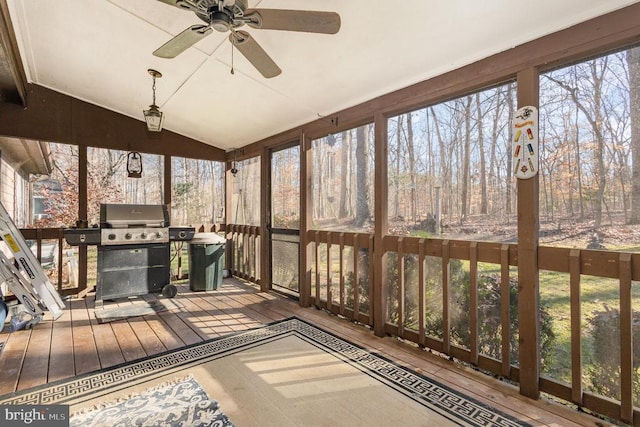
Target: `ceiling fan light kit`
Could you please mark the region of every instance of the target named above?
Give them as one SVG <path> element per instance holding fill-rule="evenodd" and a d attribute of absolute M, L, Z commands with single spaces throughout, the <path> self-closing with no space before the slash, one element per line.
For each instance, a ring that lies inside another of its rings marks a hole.
<path fill-rule="evenodd" d="M 163 74 L 153 69 L 148 69 L 148 73 L 152 76 L 153 80 L 152 91 L 153 89 L 153 97 L 152 104 L 150 105 L 148 110 L 143 110 L 143 112 L 147 126 L 148 131 L 155 132 L 159 132 L 162 130 L 163 118 L 163 113 L 159 109 L 159 108 L 156 104 L 155 86 L 155 82 L 156 78 L 161 78 Z"/>
<path fill-rule="evenodd" d="M 168 5 L 194 12 L 206 25 L 193 25 L 177 35 L 153 52 L 155 56 L 169 59 L 174 58 L 215 30 L 219 32 L 230 32 L 229 40 L 254 67 L 266 78 L 271 78 L 280 74 L 281 70 L 275 62 L 249 33 L 237 29 L 246 24 L 251 28 L 329 34 L 335 34 L 339 31 L 341 23 L 339 15 L 334 12 L 289 10 L 283 9 L 247 9 L 247 0 L 157 0 Z"/>

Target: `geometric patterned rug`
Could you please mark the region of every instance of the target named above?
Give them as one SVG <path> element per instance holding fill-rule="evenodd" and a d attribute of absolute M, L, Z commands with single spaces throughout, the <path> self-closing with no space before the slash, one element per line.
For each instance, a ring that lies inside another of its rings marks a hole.
<path fill-rule="evenodd" d="M 304 341 L 309 346 L 331 355 L 376 383 L 392 389 L 426 410 L 434 412 L 453 425 L 472 426 L 529 426 L 530 424 L 502 412 L 421 374 L 397 364 L 392 361 L 300 319 L 294 317 L 246 331 L 217 338 L 102 370 L 22 391 L 0 396 L 0 404 L 21 404 L 32 405 L 63 404 L 76 405 L 95 400 L 102 395 L 124 393 L 133 385 L 145 384 L 151 379 L 182 372 L 209 363 L 222 361 L 226 358 L 251 350 L 258 351 L 268 344 L 279 346 L 291 337 Z M 221 406 L 233 421 L 234 416 L 229 415 L 226 404 Z M 211 397 L 220 401 L 217 396 Z"/>

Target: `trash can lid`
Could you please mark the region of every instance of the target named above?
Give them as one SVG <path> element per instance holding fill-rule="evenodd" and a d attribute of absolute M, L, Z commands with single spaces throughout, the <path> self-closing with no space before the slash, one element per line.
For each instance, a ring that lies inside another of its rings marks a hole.
<path fill-rule="evenodd" d="M 193 238 L 188 242 L 191 244 L 226 244 L 226 239 L 218 234 L 213 232 L 204 232 L 202 233 L 195 233 Z"/>

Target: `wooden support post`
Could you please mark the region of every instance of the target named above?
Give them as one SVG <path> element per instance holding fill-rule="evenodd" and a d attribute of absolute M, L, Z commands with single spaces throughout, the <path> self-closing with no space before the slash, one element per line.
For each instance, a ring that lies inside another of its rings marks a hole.
<path fill-rule="evenodd" d="M 312 202 L 311 198 L 312 178 L 313 169 L 312 164 L 312 160 L 311 143 L 306 138 L 304 134 L 300 134 L 300 143 L 301 147 L 300 154 L 300 224 L 299 279 L 299 300 L 302 307 L 310 307 L 311 282 L 312 278 L 311 273 L 312 245 L 308 235 L 308 232 L 312 222 Z"/>
<path fill-rule="evenodd" d="M 87 182 L 88 173 L 87 172 L 87 163 L 88 159 L 86 146 L 78 146 L 78 227 L 88 227 L 88 205 Z M 87 289 L 87 264 L 88 260 L 87 251 L 87 246 L 83 245 L 78 247 L 78 290 L 81 291 Z"/>
<path fill-rule="evenodd" d="M 387 117 L 378 112 L 374 117 L 375 135 L 375 179 L 374 183 L 375 195 L 374 221 L 375 225 L 374 244 L 374 252 L 369 254 L 369 261 L 374 263 L 374 274 L 369 279 L 373 286 L 373 296 L 371 303 L 375 336 L 385 336 L 385 326 L 387 314 L 388 281 L 387 276 L 387 256 L 383 248 L 383 238 L 388 232 L 388 212 L 387 163 L 388 159 L 387 128 Z"/>
<path fill-rule="evenodd" d="M 169 155 L 165 155 L 164 159 L 163 188 L 163 204 L 165 204 L 169 213 L 169 217 L 171 218 L 172 192 L 172 157 Z M 173 225 L 178 225 L 177 223 Z"/>
<path fill-rule="evenodd" d="M 260 158 L 261 166 L 261 175 L 260 179 L 261 183 L 260 210 L 260 236 L 255 238 L 259 243 L 259 271 L 255 273 L 259 280 L 261 291 L 266 292 L 272 288 L 271 267 L 271 235 L 270 202 L 271 194 L 270 151 L 263 146 Z"/>
<path fill-rule="evenodd" d="M 540 397 L 539 380 L 540 369 L 539 306 L 538 238 L 539 228 L 539 174 L 533 177 L 528 179 L 518 179 L 517 185 L 518 253 L 518 285 L 519 347 L 520 377 L 520 393 L 536 400 Z M 538 107 L 539 101 L 539 75 L 537 69 L 530 68 L 519 72 L 517 76 L 518 96 L 518 108 L 528 105 Z"/>
<path fill-rule="evenodd" d="M 227 240 L 225 250 L 225 263 L 230 274 L 235 271 L 234 258 L 234 250 L 232 224 L 231 220 L 232 216 L 231 209 L 232 211 L 233 187 L 233 177 L 231 173 L 232 162 L 227 159 L 225 166 L 225 236 Z"/>

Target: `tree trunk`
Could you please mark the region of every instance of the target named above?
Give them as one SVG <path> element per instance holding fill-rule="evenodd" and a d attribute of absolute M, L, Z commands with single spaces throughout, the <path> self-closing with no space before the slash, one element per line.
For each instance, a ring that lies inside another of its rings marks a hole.
<path fill-rule="evenodd" d="M 409 161 L 410 190 L 410 211 L 411 221 L 415 223 L 417 219 L 416 214 L 416 170 L 415 151 L 413 137 L 413 129 L 411 112 L 406 115 L 407 119 L 407 150 Z"/>
<path fill-rule="evenodd" d="M 464 143 L 463 151 L 462 170 L 461 207 L 460 225 L 467 219 L 468 211 L 468 204 L 470 175 L 470 147 L 471 143 L 470 139 L 471 133 L 471 97 L 467 96 L 465 101 L 464 110 L 464 118 L 463 118 L 465 126 Z"/>
<path fill-rule="evenodd" d="M 402 119 L 405 115 L 398 115 L 398 121 L 396 131 L 396 137 L 397 145 L 396 143 L 395 162 L 395 166 L 394 189 L 394 204 L 393 208 L 394 212 L 393 218 L 398 218 L 400 214 L 400 195 L 399 197 L 400 189 L 400 158 L 402 130 Z"/>
<path fill-rule="evenodd" d="M 368 127 L 362 126 L 357 128 L 356 143 L 356 192 L 357 196 L 356 205 L 356 214 L 355 225 L 359 227 L 364 225 L 370 218 L 368 177 L 369 173 Z"/>
<path fill-rule="evenodd" d="M 631 132 L 631 157 L 632 169 L 631 173 L 632 177 L 631 196 L 631 207 L 628 222 L 631 224 L 640 224 L 640 47 L 627 50 L 627 59 L 629 70 L 630 104 Z"/>
<path fill-rule="evenodd" d="M 595 215 L 594 226 L 597 230 L 602 224 L 602 210 L 604 202 L 604 193 L 606 182 L 604 155 L 604 138 L 601 127 L 604 119 L 602 115 L 602 95 L 603 75 L 607 65 L 605 60 L 600 75 L 598 75 L 597 64 L 595 60 L 591 62 L 591 72 L 594 84 L 594 118 L 591 123 L 596 137 L 596 149 L 594 152 L 594 161 L 596 165 L 597 188 L 595 208 Z"/>
<path fill-rule="evenodd" d="M 512 204 L 512 187 L 513 171 L 511 147 L 508 148 L 510 154 L 507 155 L 507 163 L 506 167 L 507 169 L 505 176 L 507 180 L 507 184 L 505 187 L 505 205 L 506 213 L 509 217 L 513 211 Z M 515 84 L 512 83 L 508 85 L 507 93 L 508 113 L 509 121 L 513 120 L 515 108 L 513 101 L 513 92 Z M 508 137 L 509 145 L 511 145 L 511 141 L 513 141 L 514 135 L 513 136 L 512 126 L 509 126 Z"/>
<path fill-rule="evenodd" d="M 340 193 L 339 200 L 338 219 L 346 218 L 349 214 L 348 205 L 348 192 L 349 184 L 348 180 L 349 176 L 348 172 L 349 170 L 349 160 L 350 136 L 350 132 L 342 132 L 342 141 L 340 153 L 341 160 L 340 163 Z"/>
<path fill-rule="evenodd" d="M 484 144 L 484 139 L 482 122 L 483 120 L 482 111 L 482 107 L 479 92 L 476 92 L 475 96 L 477 109 L 477 125 L 478 141 L 480 160 L 480 165 L 479 169 L 480 177 L 480 188 L 481 194 L 480 213 L 484 215 L 488 214 L 487 187 L 487 181 L 486 162 Z"/>

